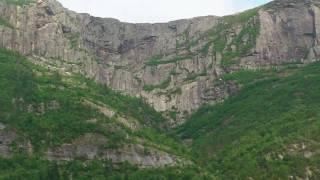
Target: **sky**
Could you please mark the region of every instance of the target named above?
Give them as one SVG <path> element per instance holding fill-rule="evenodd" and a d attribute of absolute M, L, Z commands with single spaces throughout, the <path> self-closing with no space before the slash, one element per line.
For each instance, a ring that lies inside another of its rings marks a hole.
<path fill-rule="evenodd" d="M 94 16 L 100 17 L 115 18 L 123 22 L 142 23 L 147 23 L 166 22 L 174 20 L 196 17 L 198 16 L 215 15 L 219 16 L 232 14 L 264 4 L 272 0 L 57 0 L 60 2 L 66 7 L 71 10 L 82 13 L 88 13 Z"/>

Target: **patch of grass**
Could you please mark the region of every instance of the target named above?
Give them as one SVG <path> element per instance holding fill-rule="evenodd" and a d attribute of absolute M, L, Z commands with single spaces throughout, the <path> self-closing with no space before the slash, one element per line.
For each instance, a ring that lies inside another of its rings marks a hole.
<path fill-rule="evenodd" d="M 167 59 L 160 55 L 156 56 L 155 56 L 148 60 L 149 61 L 145 63 L 145 65 L 150 66 L 157 66 L 163 64 L 177 63 L 177 62 L 189 59 L 191 59 L 194 57 L 190 55 L 184 56 L 178 56 Z"/>
<path fill-rule="evenodd" d="M 161 60 L 165 57 L 162 55 L 158 55 L 151 57 L 145 64 L 149 66 L 156 66 L 163 63 L 159 63 L 161 62 Z"/>
<path fill-rule="evenodd" d="M 161 134 L 154 130 L 154 129 L 149 128 L 145 128 L 133 133 L 135 136 L 145 139 L 144 145 L 148 147 L 152 147 L 163 151 L 172 154 L 178 155 L 181 157 L 187 157 L 191 159 L 192 159 L 190 151 L 186 146 L 182 144 L 178 138 L 173 138 L 169 135 L 163 133 Z M 171 118 L 176 118 L 177 113 L 174 113 L 174 111 L 171 111 L 169 115 L 173 117 Z"/>
<path fill-rule="evenodd" d="M 239 24 L 245 23 L 253 17 L 257 15 L 260 8 L 261 7 L 257 7 L 257 8 L 250 9 L 246 11 L 232 15 L 225 16 L 224 15 L 223 20 L 229 24 L 237 24 L 241 23 Z"/>
<path fill-rule="evenodd" d="M 203 56 L 204 56 L 208 55 L 210 47 L 211 45 L 212 47 L 213 43 L 214 42 L 210 41 L 206 43 L 199 51 L 199 53 Z"/>
<path fill-rule="evenodd" d="M 202 35 L 201 39 L 208 41 L 198 52 L 203 56 L 207 56 L 211 46 L 213 53 L 217 53 L 217 52 L 221 53 L 222 57 L 222 65 L 227 67 L 235 63 L 234 59 L 240 57 L 247 55 L 251 49 L 255 46 L 256 40 L 259 34 L 260 30 L 260 24 L 258 18 L 254 19 L 256 16 L 257 18 L 259 8 L 249 10 L 239 14 L 228 16 L 223 17 L 217 26 L 211 29 Z M 237 36 L 233 38 L 232 42 L 228 43 L 227 38 L 230 34 L 229 30 L 235 27 L 240 25 L 242 26 L 242 30 Z M 231 49 L 232 46 L 236 47 L 235 51 Z"/>
<path fill-rule="evenodd" d="M 239 84 L 246 85 L 250 83 L 254 83 L 259 80 L 265 80 L 265 78 L 272 78 L 276 77 L 276 70 L 242 70 L 240 71 L 239 71 L 227 74 L 224 74 L 222 78 L 225 81 L 235 81 Z"/>
<path fill-rule="evenodd" d="M 13 29 L 14 28 L 12 24 L 8 23 L 10 22 L 5 19 L 0 17 L 0 26 L 8 27 L 9 28 Z"/>
<path fill-rule="evenodd" d="M 260 30 L 260 25 L 259 23 L 257 24 L 248 24 L 243 26 L 243 28 L 239 34 L 236 38 L 234 38 L 232 43 L 229 45 L 229 49 L 223 54 L 223 65 L 227 66 L 232 64 L 236 62 L 232 62 L 233 58 L 239 57 L 247 55 L 252 48 L 256 45 L 256 40 L 259 34 Z M 237 47 L 236 48 L 235 52 L 231 50 L 231 46 Z"/>
<path fill-rule="evenodd" d="M 169 111 L 168 113 L 171 119 L 176 120 L 177 118 L 177 114 L 179 114 L 175 111 Z"/>
<path fill-rule="evenodd" d="M 181 95 L 182 94 L 182 90 L 181 87 L 179 87 L 175 89 L 171 91 L 170 90 L 170 94 L 177 94 Z"/>
<path fill-rule="evenodd" d="M 201 73 L 190 73 L 188 74 L 186 79 L 184 80 L 187 81 L 195 81 L 198 77 L 202 76 L 206 76 L 207 74 L 207 72 L 205 71 Z"/>
<path fill-rule="evenodd" d="M 145 90 L 143 91 L 147 91 L 149 92 L 154 90 L 155 89 L 165 89 L 170 85 L 171 81 L 171 76 L 169 77 L 164 81 L 157 85 L 144 85 L 143 89 Z"/>
<path fill-rule="evenodd" d="M 76 32 L 78 33 L 72 33 L 67 35 L 67 37 L 69 40 L 70 44 L 70 48 L 73 49 L 78 49 L 80 37 L 80 33 Z"/>
<path fill-rule="evenodd" d="M 19 6 L 28 5 L 31 3 L 33 3 L 36 1 L 34 0 L 0 0 L 5 2 L 6 2 L 6 3 L 15 5 Z"/>

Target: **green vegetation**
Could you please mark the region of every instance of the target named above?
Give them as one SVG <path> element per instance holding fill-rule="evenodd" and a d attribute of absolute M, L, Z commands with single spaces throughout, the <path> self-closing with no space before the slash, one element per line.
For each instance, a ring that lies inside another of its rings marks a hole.
<path fill-rule="evenodd" d="M 166 89 L 170 84 L 171 80 L 171 76 L 169 77 L 164 81 L 157 85 L 144 85 L 143 89 L 145 90 L 143 91 L 147 91 L 149 92 L 154 90 L 155 89 Z"/>
<path fill-rule="evenodd" d="M 229 25 L 242 24 L 242 29 L 240 33 L 235 37 L 231 43 L 232 44 L 228 44 L 226 51 L 222 53 L 223 59 L 223 65 L 228 66 L 234 63 L 232 60 L 237 57 L 240 57 L 246 55 L 255 46 L 257 37 L 258 37 L 260 30 L 260 24 L 258 18 L 256 18 L 258 13 L 258 8 L 254 8 L 256 9 L 249 10 L 234 16 L 228 16 L 224 17 L 224 21 Z M 217 51 L 220 52 L 221 48 L 224 43 L 220 42 L 222 40 L 218 40 L 218 47 Z M 231 49 L 233 45 L 237 49 L 233 50 Z"/>
<path fill-rule="evenodd" d="M 186 31 L 184 31 L 180 34 L 178 34 L 178 36 L 180 40 L 182 42 L 179 42 L 179 40 L 176 40 L 176 51 L 178 52 L 179 50 L 183 50 L 183 49 L 188 51 L 190 54 L 190 49 L 194 43 L 196 43 L 195 41 L 191 42 L 189 41 L 193 38 L 190 35 L 190 30 L 191 26 L 188 27 L 184 30 Z"/>
<path fill-rule="evenodd" d="M 200 50 L 199 48 L 199 53 L 203 56 L 207 56 L 211 47 L 214 54 L 218 52 L 222 54 L 222 62 L 224 66 L 229 66 L 235 63 L 234 58 L 240 57 L 248 54 L 251 49 L 255 46 L 256 40 L 259 34 L 260 30 L 260 26 L 258 18 L 254 19 L 258 13 L 258 8 L 249 10 L 242 13 L 230 16 L 226 16 L 222 18 L 221 22 L 215 27 L 204 34 L 202 36 L 200 39 L 207 39 L 208 41 Z M 237 36 L 232 39 L 232 42 L 227 43 L 227 37 L 230 36 L 229 30 L 239 25 L 243 26 L 242 27 L 241 32 Z M 199 41 L 199 39 L 193 41 L 195 42 Z M 197 44 L 196 42 L 192 44 Z"/>
<path fill-rule="evenodd" d="M 173 130 L 168 130 L 168 120 L 140 99 L 121 94 L 80 75 L 68 75 L 31 64 L 25 57 L 11 51 L 0 49 L 0 123 L 7 127 L 0 132 L 10 131 L 16 132 L 18 137 L 11 146 L 14 150 L 11 158 L 0 158 L 0 179 L 118 179 L 122 180 L 149 179 L 159 180 L 242 179 L 320 179 L 320 62 L 303 66 L 297 61 L 270 69 L 252 70 L 242 70 L 224 75 L 217 83 L 234 82 L 242 88 L 239 92 L 223 102 L 215 105 L 205 105 L 189 117 L 186 123 Z M 186 165 L 171 167 L 141 169 L 125 162 L 116 164 L 100 159 L 89 160 L 80 158 L 69 161 L 46 161 L 44 155 L 50 148 L 58 147 L 66 143 L 70 143 L 88 133 L 102 135 L 108 140 L 101 148 L 115 149 L 127 144 L 139 144 L 143 146 L 145 155 L 152 149 L 160 150 L 185 160 Z M 255 45 L 260 29 L 259 21 L 256 17 L 258 9 L 253 9 L 237 15 L 224 17 L 217 27 L 205 33 L 201 38 L 207 42 L 198 52 L 205 57 L 211 52 L 222 54 L 222 65 L 227 67 L 236 63 L 236 59 L 248 54 Z M 190 53 L 190 47 L 197 45 L 199 39 L 190 39 L 189 29 L 181 34 L 184 43 L 180 44 L 177 39 L 176 50 L 189 50 L 188 55 L 171 57 L 160 55 L 152 57 L 145 65 L 156 71 L 158 65 L 175 63 L 193 58 L 194 54 Z M 172 76 L 178 73 L 173 69 L 168 79 L 156 85 L 145 85 L 143 89 L 148 92 L 157 89 L 167 89 L 170 85 Z M 69 33 L 68 38 L 72 49 L 78 49 L 80 33 Z M 175 107 L 164 113 L 169 119 L 180 120 L 181 113 Z M 182 93 L 181 86 L 161 92 L 169 98 Z M 32 153 L 27 154 L 18 144 L 29 139 L 32 146 Z M 198 74 L 190 72 L 184 81 L 194 81 L 201 76 L 208 76 L 207 71 Z M 32 0 L 1 0 L 19 6 L 34 2 Z M 240 33 L 231 40 L 229 30 L 237 26 L 242 26 Z M 115 112 L 114 117 L 108 117 L 94 105 Z M 7 20 L 0 18 L 0 26 L 14 28 Z M 118 117 L 123 117 L 124 121 L 138 123 L 137 128 L 120 121 Z M 115 66 L 115 69 L 122 69 L 126 67 Z M 134 77 L 141 84 L 141 79 Z M 184 115 L 189 115 L 185 110 Z"/>
<path fill-rule="evenodd" d="M 14 28 L 7 20 L 0 17 L 0 26 L 1 26 L 7 27 L 13 29 Z"/>
<path fill-rule="evenodd" d="M 151 58 L 145 63 L 148 66 L 155 66 L 163 64 L 175 63 L 182 60 L 193 59 L 195 54 L 199 54 L 203 56 L 207 56 L 211 51 L 213 56 L 219 53 L 222 55 L 222 65 L 227 67 L 236 63 L 235 59 L 247 55 L 254 46 L 255 46 L 257 37 L 258 37 L 260 30 L 260 25 L 259 18 L 257 18 L 259 8 L 256 8 L 234 15 L 222 17 L 218 25 L 214 27 L 208 31 L 199 36 L 195 37 L 190 37 L 188 29 L 184 32 L 178 36 L 182 38 L 183 43 L 180 43 L 177 39 L 176 46 L 176 50 L 177 52 L 182 49 L 188 50 L 188 55 L 182 56 L 178 56 L 171 58 L 167 58 L 163 55 L 158 55 Z M 192 53 L 190 49 L 195 46 L 199 45 L 200 40 L 202 42 L 206 42 L 202 47 L 197 50 L 197 53 Z M 241 26 L 241 32 L 234 37 L 232 36 L 235 34 L 230 34 L 230 29 L 240 28 L 238 27 Z M 233 41 L 227 42 L 229 37 Z"/>
<path fill-rule="evenodd" d="M 0 49 L 0 121 L 18 134 L 19 138 L 12 146 L 15 150 L 14 157 L 7 159 L 0 158 L 0 179 L 169 179 L 286 179 L 290 176 L 305 178 L 312 172 L 312 179 L 320 179 L 320 139 L 320 63 L 316 63 L 300 68 L 294 63 L 267 70 L 244 70 L 224 75 L 220 83 L 231 81 L 236 82 L 241 88 L 240 92 L 222 103 L 215 105 L 206 105 L 189 117 L 188 121 L 173 132 L 168 131 L 166 126 L 167 120 L 142 100 L 121 94 L 78 75 L 66 76 L 31 64 L 23 57 L 13 52 Z M 106 137 L 108 141 L 104 148 L 119 148 L 125 144 L 138 143 L 144 146 L 146 155 L 153 148 L 191 160 L 190 166 L 140 169 L 127 163 L 113 165 L 109 161 L 77 159 L 69 162 L 52 162 L 44 160 L 43 155 L 49 148 L 69 143 L 87 133 L 94 133 Z M 234 65 L 236 59 L 249 53 L 254 46 L 260 30 L 259 19 L 255 19 L 258 8 L 237 15 L 224 17 L 220 24 L 202 37 L 209 41 L 198 51 L 205 57 L 210 52 L 221 53 L 223 66 Z M 178 62 L 193 58 L 193 55 L 177 56 L 170 58 L 160 55 L 151 58 L 145 65 L 155 69 L 158 65 Z M 25 139 L 30 140 L 33 148 L 33 155 L 20 155 L 20 150 L 17 144 Z M 101 111 L 84 103 L 87 101 L 107 107 L 114 111 L 116 115 L 111 118 L 105 116 Z M 171 82 L 171 76 L 158 85 L 145 85 L 143 89 L 149 91 L 168 88 Z M 120 116 L 139 123 L 141 129 L 132 130 L 116 119 Z M 228 30 L 238 25 L 242 26 L 240 33 L 227 43 Z M 76 50 L 79 43 L 80 34 L 76 33 L 68 36 L 71 48 Z M 207 76 L 206 72 L 198 74 L 190 73 L 184 81 L 194 81 L 200 76 Z M 187 31 L 185 32 L 187 48 L 197 44 L 197 40 L 190 39 Z M 179 112 L 173 109 L 165 114 L 172 119 L 177 119 Z M 181 87 L 165 92 L 169 96 L 182 93 Z M 5 0 L 19 6 L 32 1 Z M 0 26 L 14 28 L 4 19 L 0 19 Z M 180 142 L 182 138 L 190 147 L 188 148 Z M 177 43 L 177 49 L 186 45 Z M 170 75 L 177 75 L 174 69 Z M 139 83 L 140 78 L 135 77 Z M 92 123 L 92 118 L 97 123 Z M 115 69 L 124 68 L 119 66 Z"/>
<path fill-rule="evenodd" d="M 5 50 L 0 50 L 0 61 L 2 73 L 0 77 L 0 85 L 1 89 L 0 94 L 1 99 L 0 103 L 2 107 L 6 107 L 0 111 L 1 122 L 7 124 L 16 129 L 30 140 L 38 151 L 49 146 L 55 146 L 69 141 L 87 132 L 98 132 L 103 133 L 102 129 L 95 125 L 86 122 L 89 118 L 96 117 L 102 120 L 107 120 L 95 110 L 81 104 L 81 96 L 78 96 L 82 91 L 75 88 L 68 88 L 67 84 L 63 83 L 61 78 L 57 73 L 36 77 L 32 67 L 25 58 Z M 54 108 L 49 107 L 52 101 L 57 103 L 59 107 Z M 64 89 L 62 91 L 58 89 Z"/>
<path fill-rule="evenodd" d="M 9 4 L 17 5 L 20 6 L 27 5 L 31 3 L 35 2 L 35 0 L 0 0 L 1 1 L 3 1 Z"/>
<path fill-rule="evenodd" d="M 191 59 L 194 58 L 190 55 L 184 56 L 178 56 L 167 59 L 161 55 L 156 55 L 158 56 L 155 56 L 148 60 L 148 62 L 144 63 L 148 66 L 155 66 L 159 65 L 164 64 L 176 63 L 180 61 Z"/>
<path fill-rule="evenodd" d="M 182 92 L 182 91 L 181 87 L 177 87 L 179 88 L 174 89 L 168 92 L 171 94 L 180 94 L 181 96 Z"/>
<path fill-rule="evenodd" d="M 196 80 L 198 77 L 203 76 L 207 76 L 207 72 L 205 71 L 201 73 L 196 74 L 198 73 L 190 73 L 188 74 L 186 79 L 184 80 L 187 81 L 191 81 L 191 82 Z"/>
<path fill-rule="evenodd" d="M 318 72 L 320 71 L 320 63 L 318 62 L 299 69 L 294 66 L 287 66 L 286 68 L 258 71 L 243 71 L 227 75 L 223 79 L 235 81 L 243 86 L 242 90 L 235 96 L 230 98 L 223 103 L 213 106 L 204 106 L 191 116 L 187 123 L 177 130 L 178 134 L 185 139 L 193 139 L 192 149 L 195 157 L 198 157 L 200 162 L 218 177 L 222 179 L 247 179 L 250 177 L 254 179 L 286 179 L 290 176 L 306 178 L 306 168 L 313 172 L 313 178 L 317 180 L 320 176 L 319 170 L 320 154 L 316 153 L 320 147 L 319 134 L 320 136 L 320 83 L 320 76 Z M 305 149 L 294 148 L 295 144 L 304 144 Z M 313 156 L 310 159 L 303 154 L 307 152 L 313 152 Z"/>
<path fill-rule="evenodd" d="M 261 7 L 257 7 L 257 8 L 250 9 L 246 11 L 233 15 L 224 16 L 224 21 L 230 24 L 245 23 L 253 17 L 256 16 L 260 8 Z"/>
<path fill-rule="evenodd" d="M 69 39 L 70 44 L 70 48 L 73 49 L 78 49 L 80 36 L 80 33 L 72 33 L 68 35 L 67 36 L 68 40 Z"/>
<path fill-rule="evenodd" d="M 0 79 L 0 106 L 3 107 L 0 112 L 0 122 L 6 124 L 15 129 L 24 137 L 31 140 L 32 144 L 35 148 L 36 152 L 41 152 L 47 148 L 63 144 L 72 140 L 86 133 L 96 133 L 104 135 L 110 139 L 109 144 L 120 145 L 126 142 L 126 138 L 127 134 L 134 134 L 129 130 L 123 128 L 121 124 L 112 119 L 107 118 L 96 109 L 84 104 L 85 100 L 103 104 L 111 108 L 119 115 L 134 119 L 147 127 L 161 130 L 162 125 L 166 120 L 152 108 L 139 99 L 123 95 L 113 91 L 106 87 L 99 85 L 88 79 L 78 76 L 70 76 L 66 77 L 54 72 L 49 72 L 42 68 L 32 65 L 23 57 L 13 52 L 1 49 L 0 52 L 0 68 L 1 72 Z M 122 136 L 117 136 L 121 130 L 114 133 L 114 129 L 122 129 Z M 96 124 L 87 121 L 91 119 L 96 119 L 98 123 Z"/>
<path fill-rule="evenodd" d="M 34 147 L 34 155 L 15 155 L 9 159 L 0 159 L 0 179 L 67 179 L 71 176 L 75 179 L 223 179 L 285 179 L 289 176 L 306 177 L 306 170 L 311 171 L 315 180 L 320 176 L 319 169 L 320 155 L 318 151 L 320 144 L 319 138 L 320 134 L 320 74 L 320 62 L 315 63 L 300 68 L 295 64 L 288 64 L 269 70 L 244 70 L 228 74 L 223 77 L 223 81 L 233 81 L 241 85 L 242 89 L 239 93 L 220 104 L 212 106 L 204 106 L 191 116 L 187 123 L 176 129 L 176 138 L 164 133 L 163 124 L 166 120 L 141 100 L 120 94 L 80 76 L 65 76 L 31 64 L 23 57 L 13 52 L 0 49 L 0 107 L 0 122 L 15 130 L 22 139 L 29 139 Z M 126 163 L 114 165 L 107 161 L 96 160 L 86 161 L 80 159 L 68 162 L 50 162 L 43 159 L 42 155 L 50 147 L 55 147 L 64 143 L 68 143 L 86 133 L 97 133 L 108 138 L 107 148 L 116 148 L 125 143 L 139 143 L 145 146 L 146 154 L 149 148 L 154 148 L 195 161 L 193 165 L 181 167 L 169 167 L 154 169 L 139 169 Z M 97 104 L 103 104 L 111 108 L 119 115 L 137 120 L 144 127 L 134 132 L 125 127 L 113 118 L 107 118 L 96 109 L 84 104 L 84 100 L 88 100 Z M 179 137 L 186 140 L 192 139 L 191 150 L 180 144 Z M 177 112 L 171 111 L 167 114 L 173 119 L 177 117 Z M 97 123 L 87 122 L 93 118 L 97 119 Z"/>
<path fill-rule="evenodd" d="M 239 84 L 244 85 L 242 84 L 254 83 L 258 81 L 259 80 L 265 80 L 265 78 L 271 78 L 276 76 L 277 70 L 276 69 L 272 70 L 241 70 L 237 72 L 226 74 L 221 78 L 225 81 L 235 81 Z"/>
<path fill-rule="evenodd" d="M 151 108 L 138 99 L 122 95 L 81 76 L 66 76 L 32 65 L 23 57 L 13 52 L 5 50 L 0 50 L 0 107 L 0 122 L 15 130 L 21 138 L 30 140 L 34 148 L 34 155 L 15 155 L 9 159 L 0 159 L 0 179 L 67 179 L 71 176 L 75 179 L 208 179 L 247 179 L 251 177 L 255 179 L 285 179 L 289 176 L 306 177 L 306 169 L 312 171 L 314 178 L 320 177 L 319 171 L 320 155 L 317 151 L 320 147 L 319 135 L 320 129 L 320 83 L 320 66 L 319 62 L 300 68 L 294 64 L 289 64 L 269 70 L 244 70 L 225 75 L 222 81 L 233 81 L 241 85 L 242 89 L 239 93 L 220 104 L 212 106 L 204 106 L 191 116 L 187 122 L 176 130 L 177 138 L 164 133 L 161 127 L 165 119 Z M 71 141 L 86 133 L 97 133 L 108 138 L 107 148 L 116 148 L 125 143 L 139 143 L 144 145 L 147 154 L 149 148 L 153 148 L 195 161 L 190 166 L 176 167 L 169 167 L 154 169 L 139 169 L 126 163 L 114 165 L 107 161 L 96 160 L 86 161 L 79 159 L 68 162 L 50 162 L 43 159 L 42 154 L 50 147 L 54 147 Z M 83 100 L 89 100 L 97 104 L 101 103 L 111 108 L 119 115 L 137 120 L 144 127 L 136 131 L 132 131 L 120 124 L 113 118 L 107 118 L 94 108 L 83 104 Z M 186 140 L 192 139 L 191 150 L 180 144 L 179 137 Z M 167 114 L 173 119 L 177 117 L 177 112 L 171 111 Z M 97 124 L 86 121 L 93 118 L 97 120 Z M 311 154 L 311 158 L 305 154 Z"/>
<path fill-rule="evenodd" d="M 75 179 L 84 180 L 89 179 L 106 180 L 104 179 L 113 180 L 123 180 L 160 179 L 190 180 L 197 179 L 212 179 L 208 175 L 200 174 L 198 168 L 190 166 L 183 168 L 174 168 L 170 167 L 154 169 L 140 169 L 127 163 L 120 164 L 116 166 L 107 161 L 101 161 L 97 160 L 85 162 L 78 160 L 67 162 L 61 162 L 58 164 L 55 162 L 49 162 L 37 157 L 28 157 L 21 155 L 12 158 L 12 159 L 0 159 L 0 179 L 5 180 L 29 179 L 36 180 L 48 179 L 52 180 L 67 179 Z"/>
<path fill-rule="evenodd" d="M 239 34 L 233 41 L 229 46 L 227 51 L 223 54 L 223 62 L 225 66 L 227 66 L 234 63 L 232 60 L 233 58 L 240 57 L 245 55 L 255 46 L 256 40 L 259 34 L 260 30 L 260 25 L 250 24 L 248 25 L 244 25 L 243 28 Z M 236 50 L 232 51 L 231 47 L 232 46 L 236 47 Z"/>
<path fill-rule="evenodd" d="M 162 151 L 178 155 L 181 157 L 187 157 L 191 159 L 192 159 L 192 157 L 190 151 L 183 145 L 181 145 L 181 143 L 178 138 L 174 138 L 167 134 L 161 133 L 158 132 L 151 128 L 145 128 L 133 134 L 137 136 L 146 140 L 144 143 L 147 147 L 151 147 L 162 150 Z"/>
<path fill-rule="evenodd" d="M 138 143 L 148 147 L 157 149 L 183 157 L 191 157 L 189 152 L 179 141 L 163 133 L 163 124 L 166 120 L 152 108 L 139 99 L 122 95 L 79 75 L 65 76 L 31 64 L 27 59 L 14 52 L 0 49 L 0 94 L 0 122 L 8 126 L 9 130 L 13 130 L 18 133 L 19 138 L 12 145 L 16 153 L 11 159 L 0 159 L 0 179 L 66 179 L 71 176 L 76 179 L 139 179 L 143 178 L 152 179 L 191 179 L 195 177 L 201 177 L 199 169 L 194 167 L 179 167 L 139 170 L 135 167 L 126 163 L 113 165 L 109 162 L 97 160 L 88 161 L 78 160 L 62 163 L 51 162 L 43 160 L 43 154 L 48 148 L 55 147 L 65 143 L 69 143 L 73 140 L 87 133 L 93 133 L 105 136 L 109 140 L 104 148 L 118 148 L 125 144 Z M 86 105 L 85 100 L 108 107 L 115 111 L 116 115 L 136 120 L 141 124 L 142 128 L 134 131 L 125 127 L 114 118 L 109 118 L 93 107 Z M 21 150 L 18 145 L 22 139 L 29 139 L 33 147 L 33 156 L 21 154 Z M 96 123 L 90 122 L 91 119 L 95 119 Z"/>
<path fill-rule="evenodd" d="M 178 112 L 173 110 L 172 110 L 168 112 L 169 117 L 174 120 L 178 119 L 177 118 L 177 116 Z"/>

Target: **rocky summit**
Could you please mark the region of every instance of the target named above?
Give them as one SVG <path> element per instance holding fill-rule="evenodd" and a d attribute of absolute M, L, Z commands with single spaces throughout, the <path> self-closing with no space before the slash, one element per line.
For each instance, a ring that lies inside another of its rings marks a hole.
<path fill-rule="evenodd" d="M 0 116 L 0 174 L 0 179 L 48 179 L 52 178 L 65 179 L 261 179 L 320 179 L 319 127 L 320 97 L 318 91 L 320 47 L 320 0 L 275 0 L 265 5 L 236 14 L 222 17 L 210 16 L 152 24 L 145 23 L 137 24 L 121 22 L 115 19 L 94 17 L 87 14 L 81 14 L 68 10 L 55 0 L 0 0 L 0 82 Z"/>

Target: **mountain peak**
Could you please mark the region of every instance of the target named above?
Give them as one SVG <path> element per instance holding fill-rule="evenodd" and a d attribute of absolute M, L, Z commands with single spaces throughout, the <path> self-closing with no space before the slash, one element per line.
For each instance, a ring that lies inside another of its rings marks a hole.
<path fill-rule="evenodd" d="M 320 1 L 318 0 L 275 0 L 265 5 L 267 6 L 265 7 L 278 9 L 283 8 L 299 8 L 299 6 L 303 6 L 306 5 L 308 6 L 312 4 L 320 4 Z"/>

